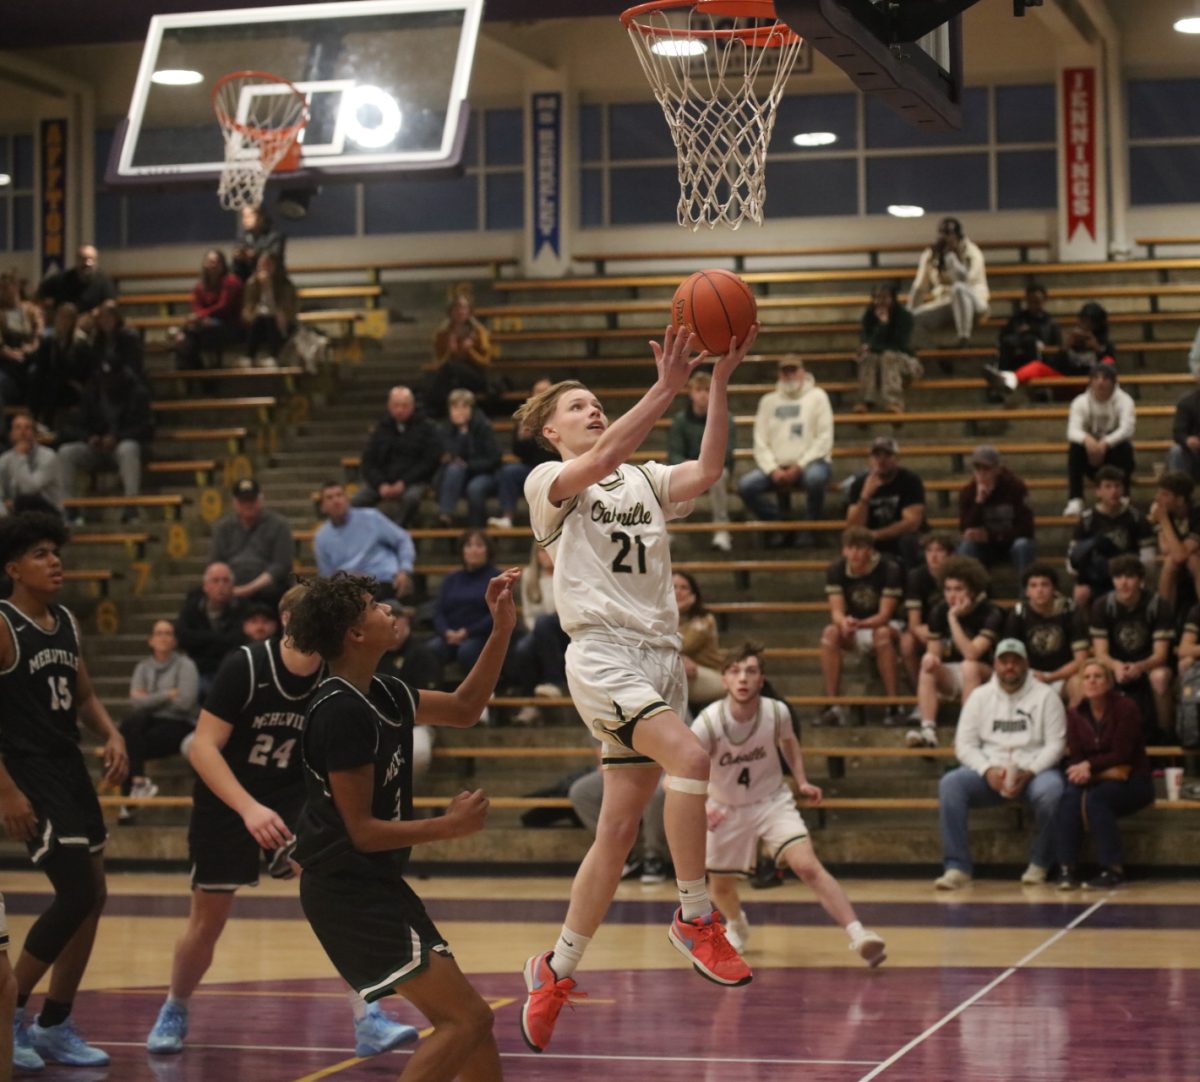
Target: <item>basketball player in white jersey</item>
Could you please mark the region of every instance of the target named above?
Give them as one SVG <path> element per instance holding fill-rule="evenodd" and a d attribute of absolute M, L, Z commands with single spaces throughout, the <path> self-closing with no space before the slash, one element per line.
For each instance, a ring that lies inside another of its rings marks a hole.
<path fill-rule="evenodd" d="M 730 378 L 755 340 L 757 324 L 714 364 L 708 415 L 699 458 L 668 467 L 654 462 L 632 466 L 628 461 L 707 355 L 694 355 L 694 336 L 667 328 L 662 344 L 651 343 L 658 374 L 654 385 L 628 412 L 610 424 L 597 397 L 578 381 L 563 381 L 530 398 L 514 417 L 563 459 L 540 464 L 524 482 L 535 539 L 554 558 L 557 613 L 571 641 L 566 654 L 567 681 L 577 711 L 603 746 L 604 791 L 596 837 L 574 880 L 567 917 L 554 949 L 532 956 L 524 969 L 529 995 L 521 1016 L 523 1039 L 537 1053 L 547 1047 L 559 1012 L 576 984 L 571 976 L 610 905 L 645 807 L 666 769 L 664 823 L 681 899 L 667 936 L 703 977 L 727 986 L 749 983 L 753 974 L 727 942 L 721 919 L 707 895 L 704 860 L 709 759 L 683 720 L 686 690 L 666 524 L 691 512 L 693 500 L 722 477 L 728 430 L 727 389 Z"/>
<path fill-rule="evenodd" d="M 826 913 L 848 932 L 851 947 L 873 968 L 886 959 L 884 939 L 861 925 L 842 887 L 816 857 L 808 832 L 784 777 L 777 751 L 782 754 L 796 781 L 799 795 L 820 804 L 822 789 L 807 781 L 801 751 L 786 703 L 763 696 L 764 674 L 759 645 L 746 643 L 726 655 L 723 676 L 727 696 L 703 710 L 691 727 L 711 758 L 708 810 L 708 841 L 706 858 L 711 896 L 728 921 L 728 939 L 742 951 L 749 936 L 749 924 L 738 897 L 737 880 L 753 873 L 760 839 L 779 865 L 786 865 L 813 890 Z"/>

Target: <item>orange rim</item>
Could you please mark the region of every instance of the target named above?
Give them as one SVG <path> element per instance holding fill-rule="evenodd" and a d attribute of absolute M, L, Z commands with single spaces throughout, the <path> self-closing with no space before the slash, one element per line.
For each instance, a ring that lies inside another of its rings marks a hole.
<path fill-rule="evenodd" d="M 306 126 L 309 118 L 308 106 L 302 94 L 288 79 L 263 71 L 246 70 L 229 73 L 220 78 L 214 86 L 212 92 L 212 106 L 218 121 L 222 127 L 257 141 L 286 137 L 296 134 Z M 266 128 L 241 123 L 231 117 L 220 100 L 220 93 L 227 84 L 237 79 L 251 79 L 286 86 L 300 102 L 303 111 L 300 121 L 274 128 Z"/>
<path fill-rule="evenodd" d="M 772 0 L 669 0 L 652 0 L 625 10 L 620 17 L 625 29 L 635 29 L 644 35 L 686 38 L 723 40 L 736 38 L 753 47 L 781 47 L 800 40 L 800 36 L 779 20 Z M 743 17 L 775 20 L 775 26 L 701 30 L 646 24 L 638 21 L 642 16 L 672 10 L 686 8 L 715 17 Z"/>

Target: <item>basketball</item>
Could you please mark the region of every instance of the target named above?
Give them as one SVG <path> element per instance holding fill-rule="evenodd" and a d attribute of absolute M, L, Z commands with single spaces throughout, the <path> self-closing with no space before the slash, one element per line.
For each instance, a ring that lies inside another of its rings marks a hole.
<path fill-rule="evenodd" d="M 708 269 L 691 274 L 676 290 L 672 303 L 672 324 L 676 327 L 684 327 L 697 335 L 704 350 L 715 355 L 725 354 L 733 337 L 741 344 L 757 318 L 757 305 L 749 286 L 735 273 L 720 269 Z"/>

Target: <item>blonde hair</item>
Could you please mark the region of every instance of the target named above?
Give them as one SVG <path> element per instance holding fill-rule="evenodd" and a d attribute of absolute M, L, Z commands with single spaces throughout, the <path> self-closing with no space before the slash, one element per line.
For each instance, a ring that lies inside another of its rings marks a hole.
<path fill-rule="evenodd" d="M 1080 667 L 1079 674 L 1081 678 L 1085 672 L 1089 667 L 1098 666 L 1105 675 L 1108 687 L 1112 688 L 1114 684 L 1114 677 L 1110 668 L 1100 659 L 1096 657 L 1090 657 L 1084 661 Z"/>
<path fill-rule="evenodd" d="M 549 450 L 557 451 L 556 447 L 543 435 L 543 427 L 554 414 L 559 399 L 565 394 L 573 390 L 587 390 L 586 385 L 577 380 L 564 380 L 529 398 L 513 415 L 516 424 L 531 431 L 539 444 Z"/>
<path fill-rule="evenodd" d="M 456 388 L 449 393 L 447 400 L 448 407 L 452 407 L 460 405 L 466 405 L 473 408 L 476 401 L 476 398 L 473 392 L 465 388 Z"/>
<path fill-rule="evenodd" d="M 284 592 L 278 604 L 278 611 L 281 618 L 285 617 L 294 609 L 296 605 L 307 593 L 309 588 L 307 583 L 297 583 Z"/>
<path fill-rule="evenodd" d="M 712 377 L 710 373 L 706 371 L 697 371 L 690 376 L 685 387 L 689 390 L 694 389 L 701 389 L 710 387 L 712 382 Z"/>

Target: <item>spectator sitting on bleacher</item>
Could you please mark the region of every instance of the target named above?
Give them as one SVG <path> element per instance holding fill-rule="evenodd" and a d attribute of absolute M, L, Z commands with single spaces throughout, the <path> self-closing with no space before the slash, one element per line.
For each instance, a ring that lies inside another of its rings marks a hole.
<path fill-rule="evenodd" d="M 821 663 L 826 698 L 840 696 L 843 653 L 853 653 L 860 657 L 873 656 L 887 696 L 894 698 L 899 694 L 897 654 L 897 645 L 900 628 L 899 607 L 904 588 L 904 574 L 898 562 L 877 552 L 870 530 L 851 526 L 842 533 L 842 556 L 826 569 L 826 592 L 831 619 L 821 635 Z M 841 705 L 828 705 L 814 719 L 817 725 L 846 725 L 846 715 Z M 894 703 L 886 708 L 887 724 L 899 724 L 907 711 Z"/>
<path fill-rule="evenodd" d="M 956 556 L 945 561 L 941 569 L 944 599 L 934 609 L 930 617 L 927 651 L 922 659 L 918 684 L 918 712 L 921 726 L 906 732 L 906 744 L 911 747 L 938 747 L 936 728 L 939 702 L 966 701 L 974 690 L 988 680 L 992 673 L 991 662 L 992 651 L 1003 630 L 1005 615 L 987 596 L 988 574 L 982 564 L 970 557 Z"/>
<path fill-rule="evenodd" d="M 439 520 L 442 526 L 452 526 L 459 501 L 465 494 L 467 504 L 467 526 L 482 528 L 487 518 L 485 501 L 497 491 L 497 472 L 501 463 L 501 454 L 492 424 L 476 404 L 474 392 L 460 387 L 450 392 L 447 403 L 448 417 L 438 424 L 441 460 L 436 480 Z"/>
<path fill-rule="evenodd" d="M 1172 432 L 1173 444 L 1167 452 L 1166 465 L 1168 470 L 1186 473 L 1194 480 L 1200 480 L 1200 372 L 1196 372 L 1198 385 L 1176 403 Z"/>
<path fill-rule="evenodd" d="M 1077 868 L 1085 830 L 1090 831 L 1101 872 L 1085 884 L 1088 888 L 1108 890 L 1121 885 L 1125 878 L 1117 819 L 1135 812 L 1155 802 L 1154 786 L 1146 753 L 1141 719 L 1133 701 L 1114 690 L 1111 671 L 1094 658 L 1083 665 L 1082 680 L 1085 698 L 1067 714 L 1067 783 L 1056 815 L 1057 855 L 1060 868 L 1058 889 L 1071 890 L 1080 886 Z"/>
<path fill-rule="evenodd" d="M 519 582 L 520 611 L 525 633 L 511 648 L 507 666 L 518 695 L 555 698 L 566 694 L 565 654 L 570 639 L 562 629 L 556 608 L 553 562 L 548 552 L 534 541 L 532 545 L 530 560 Z M 536 705 L 521 707 L 514 719 L 518 724 L 532 724 L 540 720 L 541 712 Z"/>
<path fill-rule="evenodd" d="M 362 454 L 360 470 L 364 483 L 352 499 L 354 506 L 374 506 L 379 503 L 394 504 L 394 512 L 384 511 L 403 526 L 408 526 L 414 517 L 427 487 L 432 481 L 440 460 L 440 444 L 436 424 L 416 411 L 415 397 L 407 386 L 396 386 L 391 389 L 387 402 L 388 416 L 381 420 L 372 433 Z"/>
<path fill-rule="evenodd" d="M 1118 556 L 1128 554 L 1138 555 L 1149 569 L 1156 561 L 1154 526 L 1125 496 L 1125 475 L 1115 466 L 1103 466 L 1096 473 L 1096 502 L 1094 507 L 1084 510 L 1076 526 L 1068 551 L 1068 564 L 1076 577 L 1073 599 L 1077 607 L 1087 607 L 1093 597 L 1109 591 L 1111 584 L 1109 561 Z"/>
<path fill-rule="evenodd" d="M 68 498 L 79 496 L 78 472 L 119 472 L 123 496 L 127 498 L 140 495 L 143 464 L 154 433 L 154 420 L 148 390 L 135 374 L 123 368 L 106 365 L 97 369 L 85 389 L 82 405 L 81 439 L 64 444 L 59 450 L 59 461 L 64 495 Z M 122 523 L 136 522 L 140 514 L 135 506 L 126 506 L 121 514 Z M 73 522 L 82 523 L 82 513 L 76 511 Z"/>
<path fill-rule="evenodd" d="M 667 463 L 671 465 L 698 459 L 706 421 L 712 376 L 708 372 L 698 371 L 690 377 L 686 386 L 690 403 L 680 410 L 672 420 L 668 436 Z M 708 490 L 714 523 L 729 523 L 728 502 L 728 487 L 733 471 L 736 434 L 734 418 L 731 413 L 728 418 L 728 433 L 725 468 L 721 478 Z M 714 531 L 711 542 L 712 547 L 728 553 L 732 546 L 731 535 L 727 529 Z M 723 687 L 717 695 L 723 694 Z"/>
<path fill-rule="evenodd" d="M 29 376 L 31 361 L 41 338 L 44 324 L 42 312 L 36 305 L 22 298 L 18 280 L 13 274 L 0 274 L 0 413 L 4 407 L 27 401 Z"/>
<path fill-rule="evenodd" d="M 209 561 L 228 564 L 234 575 L 233 595 L 240 599 L 253 599 L 275 606 L 287 587 L 295 556 L 295 544 L 290 525 L 283 516 L 265 507 L 259 483 L 250 478 L 242 478 L 232 487 L 234 510 L 216 522 L 213 528 Z"/>
<path fill-rule="evenodd" d="M 201 702 L 225 656 L 245 642 L 242 627 L 244 605 L 234 594 L 234 577 L 231 568 L 223 562 L 212 562 L 206 567 L 201 585 L 188 593 L 176 619 L 175 628 L 179 645 L 194 662 L 199 673 Z"/>
<path fill-rule="evenodd" d="M 943 590 L 939 573 L 946 560 L 954 554 L 956 541 L 952 534 L 940 532 L 927 534 L 922 543 L 924 561 L 907 572 L 904 592 L 906 616 L 906 626 L 900 638 L 901 655 L 913 689 L 918 687 L 921 660 L 928 647 L 930 618 L 933 610 L 943 599 Z M 918 710 L 914 709 L 911 715 L 919 720 Z"/>
<path fill-rule="evenodd" d="M 444 665 L 456 661 L 463 672 L 470 672 L 492 630 L 492 617 L 486 601 L 487 584 L 500 572 L 493 564 L 493 544 L 483 530 L 471 529 L 460 536 L 459 545 L 463 568 L 444 577 L 433 611 L 434 634 L 428 644 Z"/>
<path fill-rule="evenodd" d="M 260 349 L 265 348 L 267 353 L 260 362 L 263 367 L 276 367 L 281 349 L 295 331 L 297 311 L 297 294 L 294 286 L 275 257 L 267 252 L 260 256 L 254 275 L 247 282 L 243 293 L 242 318 L 246 327 L 245 354 L 236 359 L 236 366 L 245 368 L 254 366 Z"/>
<path fill-rule="evenodd" d="M 89 334 L 91 330 L 94 311 L 106 300 L 114 300 L 118 297 L 115 285 L 99 268 L 99 252 L 93 245 L 84 244 L 78 249 L 76 266 L 48 276 L 42 280 L 37 289 L 37 298 L 55 308 L 64 303 L 71 303 L 77 308 L 82 329 Z"/>
<path fill-rule="evenodd" d="M 899 559 L 906 568 L 920 564 L 920 534 L 925 524 L 925 494 L 923 481 L 916 473 L 899 464 L 900 449 L 896 440 L 885 435 L 874 438 L 869 451 L 870 468 L 854 477 L 849 490 L 846 526 L 866 527 L 872 532 L 877 550 Z"/>
<path fill-rule="evenodd" d="M 777 521 L 790 511 L 792 490 L 799 489 L 805 492 L 807 518 L 813 522 L 823 518 L 826 489 L 831 474 L 834 437 L 833 413 L 827 392 L 817 386 L 814 377 L 805 371 L 801 357 L 788 353 L 780 359 L 776 389 L 761 397 L 755 415 L 753 442 L 755 468 L 739 479 L 737 492 L 754 518 L 764 521 Z M 767 548 L 779 548 L 802 541 L 785 531 L 776 531 L 767 536 Z"/>
<path fill-rule="evenodd" d="M 372 577 L 377 581 L 376 599 L 403 598 L 412 593 L 415 547 L 409 533 L 375 508 L 351 507 L 344 485 L 337 481 L 328 481 L 321 488 L 320 509 L 327 521 L 317 529 L 313 542 L 318 574 L 328 578 L 339 570 Z"/>
<path fill-rule="evenodd" d="M 471 390 L 482 403 L 490 398 L 489 373 L 493 358 L 493 350 L 487 328 L 473 315 L 471 296 L 460 292 L 455 295 L 447 310 L 447 319 L 435 332 L 433 349 L 436 368 L 430 383 L 428 402 L 431 413 L 439 417 L 445 416 L 449 393 L 457 388 Z"/>
<path fill-rule="evenodd" d="M 1029 363 L 1047 360 L 1058 352 L 1062 345 L 1062 331 L 1056 319 L 1046 308 L 1047 291 L 1043 285 L 1032 283 L 1025 287 L 1024 303 L 1004 325 L 998 334 L 998 370 L 1002 372 L 1016 372 Z"/>
<path fill-rule="evenodd" d="M 664 882 L 670 869 L 669 850 L 664 822 L 665 791 L 661 780 L 643 810 L 640 826 L 640 854 L 636 847 L 628 856 L 622 871 L 621 879 L 639 877 L 643 884 L 650 885 Z M 573 810 L 586 830 L 595 835 L 601 812 L 604 786 L 602 769 L 597 767 L 574 778 L 569 787 L 568 794 Z"/>
<path fill-rule="evenodd" d="M 1173 725 L 1173 674 L 1169 666 L 1171 649 L 1175 638 L 1174 612 L 1168 601 L 1144 588 L 1145 567 L 1137 557 L 1126 555 L 1110 560 L 1113 590 L 1093 603 L 1090 614 L 1090 636 L 1094 654 L 1112 670 L 1117 688 L 1136 701 L 1145 722 L 1147 736 L 1152 738 Z"/>
<path fill-rule="evenodd" d="M 0 455 L 0 514 L 33 510 L 52 512 L 61 516 L 63 512 L 63 493 L 58 456 L 54 450 L 38 443 L 34 419 L 28 410 L 19 409 L 12 418 L 9 434 L 10 449 Z"/>
<path fill-rule="evenodd" d="M 142 339 L 138 332 L 126 326 L 118 303 L 114 299 L 103 302 L 96 310 L 94 329 L 90 339 L 93 369 L 107 366 L 111 368 L 122 368 L 140 379 L 144 379 L 144 351 Z"/>
<path fill-rule="evenodd" d="M 559 460 L 556 452 L 544 447 L 529 428 L 520 424 L 514 424 L 512 439 L 512 452 L 518 461 L 502 464 L 497 475 L 499 515 L 488 519 L 487 523 L 488 529 L 511 529 L 515 518 L 519 499 L 523 498 L 523 488 L 525 480 L 535 467 L 545 462 Z M 535 381 L 529 393 L 532 397 L 548 389 L 554 383 L 551 379 L 544 377 Z"/>
<path fill-rule="evenodd" d="M 442 665 L 432 650 L 423 642 L 418 641 L 412 637 L 412 626 L 415 610 L 392 597 L 386 602 L 394 618 L 396 635 L 395 644 L 381 659 L 378 671 L 384 674 L 398 677 L 411 687 L 421 690 L 436 690 L 441 688 L 443 681 Z"/>
<path fill-rule="evenodd" d="M 966 346 L 976 321 L 987 315 L 989 294 L 984 257 L 978 246 L 964 236 L 961 222 L 952 216 L 939 221 L 937 240 L 921 254 L 907 303 L 913 314 L 916 334 L 921 338 L 948 325 L 954 325 L 958 346 Z"/>
<path fill-rule="evenodd" d="M 276 605 L 261 601 L 253 600 L 248 602 L 243 611 L 241 628 L 244 640 L 249 643 L 264 642 L 276 635 L 280 628 L 279 612 Z"/>
<path fill-rule="evenodd" d="M 924 369 L 911 352 L 911 341 L 914 323 L 912 313 L 898 301 L 898 286 L 895 282 L 878 285 L 861 319 L 861 343 L 857 356 L 860 399 L 854 406 L 854 412 L 867 412 L 878 407 L 887 412 L 900 413 L 904 408 L 903 393 L 905 384 L 921 377 Z"/>
<path fill-rule="evenodd" d="M 1031 565 L 1022 577 L 1023 597 L 1007 615 L 1003 635 L 1007 639 L 1017 639 L 1026 645 L 1032 677 L 1055 688 L 1069 704 L 1077 703 L 1081 694 L 1077 674 L 1091 647 L 1086 609 L 1077 609 L 1070 599 L 1058 592 L 1058 576 L 1054 568 L 1044 563 Z"/>
<path fill-rule="evenodd" d="M 679 633 L 682 638 L 680 652 L 687 679 L 689 704 L 703 707 L 724 695 L 721 665 L 722 659 L 715 616 L 704 607 L 700 586 L 695 577 L 685 571 L 675 570 L 672 577 L 674 595 L 679 614 Z"/>
<path fill-rule="evenodd" d="M 146 760 L 176 755 L 183 740 L 194 728 L 198 712 L 199 674 L 193 659 L 178 652 L 175 630 L 170 619 L 155 620 L 148 642 L 152 654 L 137 663 L 131 678 L 129 697 L 130 712 L 120 724 L 129 756 L 129 773 L 122 787 L 123 794 L 139 798 L 153 797 L 160 791 L 146 773 Z M 135 808 L 122 806 L 118 814 L 118 824 L 129 824 L 135 820 Z"/>
<path fill-rule="evenodd" d="M 246 281 L 256 272 L 261 255 L 270 254 L 280 268 L 286 267 L 286 236 L 275 228 L 263 207 L 242 207 L 240 219 L 243 232 L 241 240 L 234 250 L 232 270 L 242 281 Z"/>
<path fill-rule="evenodd" d="M 1026 483 L 1003 464 L 996 447 L 981 445 L 975 449 L 970 460 L 974 477 L 959 490 L 959 526 L 963 538 L 958 550 L 959 554 L 977 559 L 987 567 L 1006 559 L 1010 560 L 1019 577 L 1036 558 L 1034 516 Z"/>
<path fill-rule="evenodd" d="M 1087 302 L 1080 308 L 1075 325 L 1067 335 L 1065 344 L 1057 350 L 1047 350 L 1044 358 L 1028 361 L 1014 371 L 1001 371 L 993 366 L 985 367 L 984 374 L 993 390 L 1010 393 L 1032 380 L 1058 377 L 1087 376 L 1098 365 L 1115 365 L 1115 348 L 1109 338 L 1107 310 L 1097 302 Z"/>
<path fill-rule="evenodd" d="M 1118 376 L 1115 365 L 1101 364 L 1092 369 L 1087 390 L 1072 401 L 1067 424 L 1069 500 L 1063 511 L 1064 516 L 1079 516 L 1083 510 L 1084 477 L 1094 478 L 1099 468 L 1105 465 L 1113 465 L 1123 471 L 1127 491 L 1135 466 L 1133 440 L 1136 427 L 1136 410 L 1132 397 L 1117 386 Z"/>
<path fill-rule="evenodd" d="M 1189 474 L 1179 472 L 1164 473 L 1156 482 L 1157 493 L 1146 517 L 1156 532 L 1160 567 L 1157 587 L 1159 595 L 1169 602 L 1177 615 L 1184 615 L 1197 600 L 1200 586 L 1200 508 L 1193 504 L 1194 484 Z"/>
<path fill-rule="evenodd" d="M 90 378 L 93 356 L 87 337 L 78 326 L 78 311 L 72 303 L 63 303 L 55 312 L 52 330 L 40 339 L 36 351 L 30 361 L 28 401 L 36 423 L 55 433 L 59 443 L 71 438 L 67 431 L 73 426 L 77 428 L 84 387 Z"/>
<path fill-rule="evenodd" d="M 188 320 L 176 332 L 174 343 L 176 369 L 181 370 L 203 368 L 205 352 L 215 353 L 219 359 L 224 350 L 242 339 L 243 281 L 229 270 L 225 256 L 220 250 L 210 249 L 203 258 L 200 277 L 192 288 Z"/>
<path fill-rule="evenodd" d="M 1030 677 L 1026 646 L 1016 639 L 1005 639 L 996 646 L 996 674 L 965 699 L 955 734 L 955 753 L 960 765 L 942 777 L 939 784 L 939 815 L 943 852 L 944 873 L 934 882 L 938 890 L 957 890 L 970 882 L 972 870 L 968 833 L 968 808 L 999 805 L 1006 800 L 1021 800 L 1032 808 L 1035 822 L 1029 864 L 1021 878 L 1022 885 L 1044 884 L 1053 856 L 1055 814 L 1065 785 L 1058 766 L 1065 747 L 1066 719 L 1062 700 L 1048 685 Z"/>

